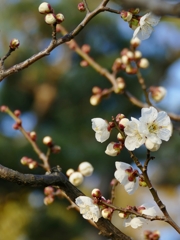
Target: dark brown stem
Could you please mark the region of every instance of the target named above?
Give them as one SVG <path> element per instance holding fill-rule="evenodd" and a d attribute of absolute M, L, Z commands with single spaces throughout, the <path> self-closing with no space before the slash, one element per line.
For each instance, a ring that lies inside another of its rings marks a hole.
<path fill-rule="evenodd" d="M 61 190 L 62 189 L 71 200 L 71 201 L 75 202 L 75 199 L 80 196 L 83 196 L 84 194 L 69 182 L 65 175 L 57 169 L 55 168 L 50 174 L 46 175 L 42 175 L 24 174 L 18 172 L 0 165 L 0 178 L 8 181 L 16 183 L 20 185 L 34 187 L 59 186 Z M 100 218 L 96 224 L 99 230 L 101 235 L 109 239 L 116 240 L 130 240 L 132 239 L 123 233 L 113 225 L 110 221 L 103 218 Z"/>

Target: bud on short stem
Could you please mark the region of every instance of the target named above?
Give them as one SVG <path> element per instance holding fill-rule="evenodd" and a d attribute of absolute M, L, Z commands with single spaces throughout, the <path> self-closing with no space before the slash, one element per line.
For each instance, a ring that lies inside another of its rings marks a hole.
<path fill-rule="evenodd" d="M 17 47 L 18 49 L 18 47 L 20 44 L 19 40 L 14 38 L 14 39 L 11 40 L 10 45 L 9 44 L 10 49 L 15 50 Z"/>

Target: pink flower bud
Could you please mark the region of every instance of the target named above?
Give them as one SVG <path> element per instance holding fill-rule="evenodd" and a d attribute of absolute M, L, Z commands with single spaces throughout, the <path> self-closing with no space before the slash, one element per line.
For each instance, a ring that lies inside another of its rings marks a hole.
<path fill-rule="evenodd" d="M 46 187 L 44 189 L 44 194 L 47 195 L 52 195 L 54 192 L 54 188 L 50 186 Z"/>
<path fill-rule="evenodd" d="M 83 52 L 88 53 L 89 53 L 91 49 L 90 45 L 86 44 L 84 44 L 81 48 Z"/>
<path fill-rule="evenodd" d="M 57 16 L 56 17 L 57 23 L 62 23 L 64 20 L 65 19 L 63 14 L 59 13 L 55 15 Z"/>
<path fill-rule="evenodd" d="M 122 10 L 120 16 L 121 14 L 121 18 L 125 21 L 129 21 L 128 22 L 132 19 L 132 13 L 127 11 Z"/>
<path fill-rule="evenodd" d="M 20 46 L 20 41 L 19 40 L 14 38 L 14 39 L 11 40 L 9 47 L 13 50 L 16 50 L 14 49 L 18 48 L 19 44 Z"/>
<path fill-rule="evenodd" d="M 82 12 L 86 10 L 83 2 L 82 2 L 78 4 L 78 10 Z"/>
<path fill-rule="evenodd" d="M 55 24 L 57 22 L 56 17 L 56 15 L 52 13 L 47 13 L 49 14 L 46 14 L 45 18 L 45 22 L 50 25 Z"/>
<path fill-rule="evenodd" d="M 86 60 L 82 60 L 80 63 L 80 66 L 83 67 L 87 67 L 89 65 L 87 61 Z"/>
<path fill-rule="evenodd" d="M 92 89 L 92 93 L 94 94 L 98 94 L 102 92 L 102 89 L 96 86 L 95 85 Z"/>
<path fill-rule="evenodd" d="M 6 112 L 8 109 L 8 107 L 3 105 L 0 107 L 0 111 L 2 112 Z"/>
<path fill-rule="evenodd" d="M 21 114 L 20 110 L 15 110 L 14 113 L 16 117 L 19 117 Z"/>
<path fill-rule="evenodd" d="M 22 157 L 20 161 L 22 165 L 28 165 L 29 161 L 29 158 L 24 156 L 25 157 Z"/>
<path fill-rule="evenodd" d="M 44 204 L 46 205 L 50 205 L 52 202 L 53 204 L 54 198 L 52 195 L 48 195 L 48 196 L 44 198 Z"/>
<path fill-rule="evenodd" d="M 57 145 L 55 145 L 51 147 L 51 152 L 54 153 L 59 153 L 61 151 L 61 147 Z"/>

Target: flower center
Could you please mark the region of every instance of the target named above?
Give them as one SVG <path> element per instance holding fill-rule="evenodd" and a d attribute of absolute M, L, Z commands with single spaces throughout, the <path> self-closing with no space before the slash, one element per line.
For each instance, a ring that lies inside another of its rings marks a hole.
<path fill-rule="evenodd" d="M 155 123 L 150 124 L 148 125 L 148 129 L 150 133 L 157 133 L 158 131 L 158 125 Z"/>

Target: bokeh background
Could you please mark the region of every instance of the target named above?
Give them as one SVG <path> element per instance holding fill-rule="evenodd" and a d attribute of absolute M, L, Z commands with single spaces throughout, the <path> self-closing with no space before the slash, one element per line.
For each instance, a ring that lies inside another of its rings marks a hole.
<path fill-rule="evenodd" d="M 28 131 L 36 130 L 38 136 L 37 143 L 45 153 L 47 148 L 42 144 L 42 138 L 47 135 L 51 136 L 56 144 L 61 146 L 62 150 L 59 155 L 51 155 L 50 160 L 51 166 L 60 165 L 64 174 L 69 167 L 76 169 L 81 161 L 88 161 L 93 164 L 95 170 L 93 175 L 85 180 L 80 189 L 89 196 L 92 188 L 99 187 L 106 198 L 110 197 L 110 183 L 115 170 L 115 161 L 123 161 L 131 163 L 131 159 L 125 149 L 119 156 L 114 158 L 107 156 L 104 152 L 108 142 L 101 144 L 96 141 L 91 126 L 91 118 L 100 117 L 110 121 L 112 116 L 122 113 L 128 116 L 140 117 L 140 109 L 134 106 L 123 96 L 114 94 L 104 100 L 96 107 L 90 105 L 89 100 L 93 86 L 98 86 L 102 88 L 110 87 L 110 83 L 90 67 L 82 68 L 80 64 L 81 58 L 64 44 L 55 49 L 49 56 L 40 60 L 26 69 L 7 78 L 0 83 L 0 105 L 8 105 L 12 110 L 21 109 L 24 128 Z M 97 235 L 98 231 L 91 226 L 74 210 L 67 210 L 69 203 L 62 199 L 57 199 L 51 206 L 45 206 L 43 202 L 44 196 L 42 188 L 36 189 L 21 186 L 1 180 L 0 185 L 0 240 L 37 240 L 41 239 L 66 240 L 100 240 L 105 239 Z M 148 86 L 159 85 L 166 87 L 168 92 L 166 98 L 160 103 L 155 105 L 166 111 L 180 114 L 180 96 L 179 92 L 180 86 L 180 22 L 178 18 L 164 16 L 149 39 L 142 42 L 140 49 L 145 57 L 150 60 L 150 67 L 142 72 Z M 5 64 L 6 68 L 23 61 L 48 46 L 51 39 L 51 27 L 44 22 L 44 16 L 38 13 L 38 7 L 41 1 L 25 0 L 0 0 L 0 57 L 7 53 L 10 40 L 17 37 L 20 41 L 20 46 L 7 60 Z M 133 32 L 123 20 L 118 15 L 105 12 L 96 16 L 75 39 L 80 46 L 88 43 L 91 47 L 91 56 L 101 65 L 109 70 L 122 49 L 129 46 L 129 41 L 132 37 Z M 170 213 L 180 226 L 180 173 L 179 138 L 178 123 L 170 141 L 163 143 L 159 151 L 152 154 L 157 158 L 150 165 L 149 174 L 161 197 Z M 38 157 L 33 151 L 30 145 L 19 132 L 12 129 L 13 121 L 9 116 L 0 113 L 0 163 L 10 168 L 25 173 L 44 174 L 43 170 L 39 168 L 34 170 L 30 170 L 20 164 L 20 159 L 25 155 L 38 161 Z M 65 19 L 63 26 L 69 31 L 73 30 L 84 17 L 84 13 L 80 13 L 77 9 L 78 0 L 48 0 L 57 13 L 64 13 Z M 128 205 L 140 205 L 147 201 L 153 203 L 153 199 L 147 189 L 140 189 L 130 198 L 120 185 L 117 189 L 116 205 L 124 207 Z M 178 240 L 179 236 L 176 231 L 164 223 L 154 222 L 145 227 L 147 229 L 154 230 L 159 229 L 163 240 L 173 239 Z M 128 90 L 143 101 L 144 97 L 135 77 L 124 74 L 119 74 L 125 78 Z M 136 240 L 142 239 L 141 231 L 134 231 L 130 228 L 126 229 L 122 228 L 122 221 L 114 214 L 113 219 L 114 224 Z M 147 153 L 143 147 L 135 152 L 143 163 Z M 91 9 L 97 6 L 101 1 L 88 1 Z M 112 1 L 110 5 L 116 9 L 121 9 L 118 4 Z M 116 133 L 113 133 L 110 140 L 115 141 Z"/>

